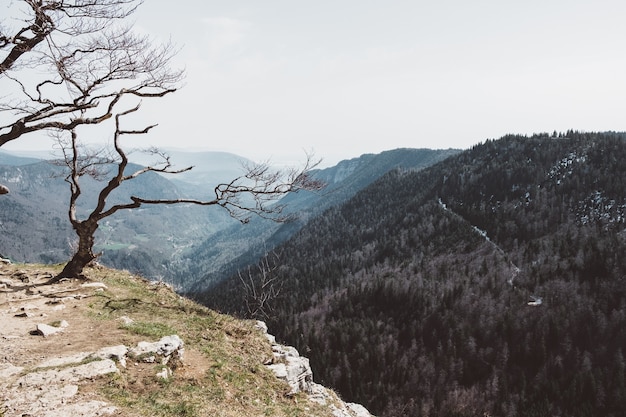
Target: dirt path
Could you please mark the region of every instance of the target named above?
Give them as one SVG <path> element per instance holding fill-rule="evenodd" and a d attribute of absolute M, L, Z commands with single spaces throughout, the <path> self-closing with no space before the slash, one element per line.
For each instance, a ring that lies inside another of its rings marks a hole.
<path fill-rule="evenodd" d="M 0 416 L 41 416 L 80 415 L 85 416 L 122 415 L 117 410 L 96 396 L 86 385 L 97 376 L 118 371 L 117 364 L 103 353 L 101 360 L 86 359 L 89 355 L 106 347 L 118 345 L 122 333 L 113 322 L 90 320 L 85 310 L 95 292 L 103 290 L 98 284 L 68 281 L 50 285 L 44 285 L 52 276 L 49 271 L 32 269 L 25 270 L 13 265 L 0 265 Z"/>

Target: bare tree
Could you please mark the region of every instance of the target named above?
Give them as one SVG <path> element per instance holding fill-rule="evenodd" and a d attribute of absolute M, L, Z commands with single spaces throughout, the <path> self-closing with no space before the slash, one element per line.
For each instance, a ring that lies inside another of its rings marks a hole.
<path fill-rule="evenodd" d="M 249 166 L 243 176 L 215 187 L 215 199 L 205 201 L 190 199 L 158 200 L 132 196 L 128 203 L 107 206 L 107 199 L 122 183 L 149 172 L 176 173 L 191 169 L 174 170 L 168 156 L 156 150 L 151 151 L 160 158 L 161 162 L 127 174 L 128 159 L 121 143 L 121 137 L 148 133 L 155 125 L 135 130 L 122 129 L 121 121 L 124 117 L 139 110 L 142 99 L 159 98 L 176 91 L 182 81 L 183 71 L 172 69 L 171 62 L 176 51 L 171 44 L 157 44 L 147 37 L 135 34 L 125 22 L 143 1 L 139 0 L 16 0 L 9 10 L 17 14 L 9 21 L 5 16 L 0 30 L 0 146 L 34 132 L 47 132 L 55 138 L 63 154 L 62 162 L 70 169 L 67 178 L 71 191 L 68 215 L 78 238 L 77 251 L 57 278 L 81 276 L 84 267 L 98 257 L 93 253 L 94 235 L 101 220 L 121 210 L 136 208 L 146 204 L 178 204 L 219 205 L 239 220 L 246 221 L 250 213 L 282 221 L 281 206 L 274 203 L 277 198 L 291 191 L 320 188 L 322 184 L 310 178 L 309 171 L 316 165 L 309 156 L 303 168 L 284 171 L 273 171 L 268 163 Z M 109 180 L 100 192 L 94 209 L 85 219 L 79 219 L 76 208 L 81 192 L 80 179 L 86 176 Z M 97 124 L 112 130 L 112 148 L 109 152 L 91 150 L 78 141 L 83 129 Z M 243 195 L 251 195 L 251 203 L 243 203 Z M 106 170 L 113 163 L 117 169 Z"/>
<path fill-rule="evenodd" d="M 174 174 L 187 171 L 193 168 L 173 169 L 169 156 L 157 149 L 148 150 L 158 158 L 158 162 L 132 172 L 127 172 L 129 161 L 121 143 L 121 138 L 126 135 L 138 135 L 148 133 L 155 125 L 139 130 L 124 130 L 121 125 L 122 118 L 139 110 L 139 105 L 115 115 L 115 128 L 113 136 L 113 153 L 109 155 L 105 150 L 87 151 L 80 145 L 77 132 L 73 129 L 67 138 L 59 137 L 58 142 L 64 154 L 62 162 L 70 169 L 66 179 L 70 186 L 71 193 L 68 216 L 79 239 L 75 254 L 55 280 L 67 277 L 81 277 L 84 268 L 99 256 L 93 252 L 95 233 L 101 220 L 123 210 L 139 208 L 143 205 L 172 204 L 193 204 L 205 206 L 217 205 L 228 211 L 231 216 L 245 223 L 254 214 L 280 222 L 288 220 L 288 216 L 283 215 L 284 206 L 275 201 L 287 193 L 302 190 L 319 190 L 324 184 L 310 176 L 310 170 L 318 164 L 308 155 L 305 163 L 301 169 L 273 170 L 268 163 L 255 164 L 247 167 L 244 174 L 227 183 L 218 184 L 214 189 L 215 198 L 208 200 L 202 200 L 185 198 L 173 199 L 148 199 L 132 195 L 129 202 L 107 206 L 107 199 L 122 183 L 149 172 L 168 173 Z M 79 218 L 77 212 L 77 202 L 81 194 L 81 178 L 85 176 L 108 181 L 99 193 L 94 209 L 83 219 Z M 244 202 L 243 196 L 250 197 Z"/>
<path fill-rule="evenodd" d="M 248 317 L 255 319 L 266 320 L 270 318 L 273 312 L 273 303 L 278 297 L 282 289 L 282 282 L 277 272 L 279 265 L 280 256 L 276 252 L 267 253 L 258 263 L 256 274 L 252 271 L 250 265 L 244 273 L 238 270 L 238 275 L 241 285 L 242 290 L 241 292 L 246 310 L 245 313 Z"/>

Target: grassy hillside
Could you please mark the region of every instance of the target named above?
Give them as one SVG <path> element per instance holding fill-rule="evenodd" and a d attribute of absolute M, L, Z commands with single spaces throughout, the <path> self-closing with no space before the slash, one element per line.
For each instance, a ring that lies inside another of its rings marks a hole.
<path fill-rule="evenodd" d="M 229 417 L 252 416 L 332 416 L 330 409 L 308 400 L 305 395 L 285 396 L 290 388 L 263 365 L 273 355 L 266 337 L 249 321 L 243 321 L 219 314 L 179 296 L 163 284 L 153 283 L 118 270 L 104 268 L 88 269 L 87 274 L 91 280 L 103 283 L 107 289 L 96 290 L 80 286 L 81 282 L 67 281 L 51 286 L 43 284 L 47 278 L 59 271 L 58 267 L 31 265 L 0 265 L 0 309 L 2 313 L 0 328 L 1 373 L 18 366 L 24 369 L 14 377 L 38 371 L 37 364 L 53 358 L 120 344 L 132 347 L 141 341 L 154 341 L 166 335 L 178 334 L 185 343 L 185 352 L 182 364 L 175 368 L 172 378 L 164 380 L 155 376 L 160 364 L 130 361 L 119 373 L 83 381 L 76 395 L 105 402 L 116 407 L 118 416 L 160 416 L 164 417 L 195 416 L 220 416 Z M 34 323 L 41 322 L 56 325 L 64 319 L 70 324 L 64 332 L 44 338 L 33 334 Z M 0 416 L 12 416 L 10 408 L 2 408 L 2 402 L 9 404 L 9 388 L 2 386 L 12 380 L 4 377 L 0 379 Z M 21 389 L 20 395 L 29 396 L 28 389 Z M 132 318 L 132 323 L 126 324 L 122 317 Z"/>

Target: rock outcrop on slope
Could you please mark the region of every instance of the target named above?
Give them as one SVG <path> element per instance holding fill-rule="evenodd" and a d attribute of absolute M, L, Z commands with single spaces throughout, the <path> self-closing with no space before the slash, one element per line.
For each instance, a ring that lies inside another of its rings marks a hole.
<path fill-rule="evenodd" d="M 265 364 L 272 370 L 278 378 L 286 381 L 289 385 L 291 389 L 287 395 L 294 395 L 299 392 L 306 393 L 311 400 L 323 405 L 328 405 L 331 409 L 335 417 L 370 417 L 372 416 L 366 408 L 359 404 L 344 402 L 332 391 L 321 385 L 313 382 L 313 374 L 308 358 L 301 356 L 297 350 L 291 346 L 287 346 L 277 343 L 275 337 L 268 333 L 267 325 L 261 321 L 257 321 L 256 327 L 265 335 L 272 345 L 273 358 Z"/>
<path fill-rule="evenodd" d="M 181 415 L 206 416 L 272 415 L 276 416 L 305 415 L 313 417 L 371 417 L 362 406 L 343 402 L 335 393 L 315 383 L 308 361 L 293 348 L 277 344 L 263 323 L 245 322 L 213 312 L 177 295 L 166 285 L 148 282 L 119 271 L 103 269 L 89 271 L 94 279 L 102 278 L 103 282 L 63 281 L 53 285 L 45 284 L 55 272 L 48 268 L 0 264 L 0 417 L 102 416 Z M 177 329 L 183 333 L 166 333 Z"/>
<path fill-rule="evenodd" d="M 172 374 L 172 369 L 167 365 L 171 362 L 182 360 L 183 350 L 183 343 L 177 335 L 172 335 L 155 342 L 140 342 L 134 349 L 121 345 L 104 347 L 94 352 L 85 352 L 47 359 L 37 365 L 30 371 L 7 362 L 0 364 L 0 379 L 4 394 L 1 399 L 4 403 L 4 417 L 40 416 L 44 417 L 67 416 L 95 417 L 114 414 L 118 411 L 116 407 L 103 401 L 91 399 L 78 395 L 80 385 L 91 379 L 120 372 L 120 368 L 125 368 L 129 359 L 153 364 L 158 359 L 162 366 L 162 371 L 155 373 L 156 378 L 168 379 Z"/>

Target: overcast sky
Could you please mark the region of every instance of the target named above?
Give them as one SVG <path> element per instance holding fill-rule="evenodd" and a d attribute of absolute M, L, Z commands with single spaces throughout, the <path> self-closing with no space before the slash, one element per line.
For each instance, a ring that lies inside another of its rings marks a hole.
<path fill-rule="evenodd" d="M 327 166 L 355 156 L 401 147 L 462 148 L 509 133 L 529 134 L 557 130 L 626 130 L 626 44 L 626 1 L 537 0 L 433 0 L 381 1 L 355 0 L 246 0 L 147 0 L 135 16 L 135 28 L 163 40 L 170 39 L 181 47 L 175 63 L 186 68 L 185 87 L 169 97 L 144 104 L 144 109 L 160 126 L 150 134 L 150 141 L 156 145 L 232 152 L 256 160 L 270 159 L 278 163 L 302 161 L 305 150 L 313 150 Z"/>

